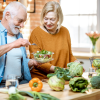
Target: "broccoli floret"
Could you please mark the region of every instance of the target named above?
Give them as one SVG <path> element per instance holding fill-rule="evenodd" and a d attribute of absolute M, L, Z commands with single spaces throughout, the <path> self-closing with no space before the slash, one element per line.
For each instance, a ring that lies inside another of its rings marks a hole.
<path fill-rule="evenodd" d="M 100 89 L 100 75 L 98 76 L 93 76 L 90 81 L 92 87 L 96 89 Z"/>

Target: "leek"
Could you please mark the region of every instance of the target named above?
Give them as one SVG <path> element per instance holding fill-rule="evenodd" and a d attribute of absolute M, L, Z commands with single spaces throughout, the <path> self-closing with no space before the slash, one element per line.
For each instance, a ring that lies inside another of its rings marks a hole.
<path fill-rule="evenodd" d="M 23 96 L 28 96 L 32 98 L 34 98 L 34 100 L 38 100 L 36 99 L 41 100 L 59 100 L 59 99 L 55 97 L 45 93 L 42 93 L 34 91 L 20 91 L 15 87 L 11 87 L 8 89 L 0 89 L 0 92 L 3 93 L 8 93 L 9 94 L 9 98 L 6 99 L 9 100 L 27 100 L 27 98 Z"/>
<path fill-rule="evenodd" d="M 11 87 L 8 89 L 0 89 L 0 92 L 3 93 L 8 93 L 9 94 L 9 98 L 6 99 L 9 100 L 26 100 L 26 98 L 18 93 L 18 89 L 15 87 Z"/>

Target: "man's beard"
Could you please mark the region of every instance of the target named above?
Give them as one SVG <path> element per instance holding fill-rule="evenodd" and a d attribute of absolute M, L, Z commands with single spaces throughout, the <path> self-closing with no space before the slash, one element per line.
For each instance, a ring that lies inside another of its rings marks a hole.
<path fill-rule="evenodd" d="M 16 35 L 20 32 L 20 28 L 22 27 L 19 26 L 15 26 L 11 20 L 9 23 L 9 26 L 12 33 Z"/>

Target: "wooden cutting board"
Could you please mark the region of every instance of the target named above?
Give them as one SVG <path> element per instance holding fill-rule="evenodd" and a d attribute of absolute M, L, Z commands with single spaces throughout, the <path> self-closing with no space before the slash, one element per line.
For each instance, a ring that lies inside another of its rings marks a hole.
<path fill-rule="evenodd" d="M 42 79 L 42 82 L 44 82 L 48 83 L 48 79 Z M 65 81 L 65 85 L 70 83 L 69 82 L 69 81 Z"/>

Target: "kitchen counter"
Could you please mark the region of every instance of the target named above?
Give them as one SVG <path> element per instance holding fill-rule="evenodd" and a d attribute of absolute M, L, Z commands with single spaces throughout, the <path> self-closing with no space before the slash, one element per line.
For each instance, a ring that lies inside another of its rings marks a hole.
<path fill-rule="evenodd" d="M 60 99 L 61 100 L 100 100 L 100 89 L 94 89 L 87 93 L 78 93 L 77 91 L 77 93 L 70 90 L 69 85 L 67 84 L 65 85 L 65 89 L 62 91 L 57 92 L 52 90 L 49 86 L 48 83 L 43 82 L 43 87 L 41 92 L 43 93 L 47 93 Z M 28 84 L 22 84 L 24 85 L 19 85 L 18 89 L 20 90 L 27 91 L 31 91 L 31 90 Z M 8 97 L 8 94 L 6 94 L 0 93 L 0 100 L 6 100 L 4 99 Z M 88 73 L 86 72 L 82 75 L 86 78 L 87 78 Z M 32 98 L 28 97 L 27 96 L 27 100 L 34 100 Z"/>
<path fill-rule="evenodd" d="M 93 54 L 93 53 L 80 52 L 73 52 L 73 55 L 78 59 L 88 59 L 92 57 L 95 57 L 100 58 L 100 53 Z"/>

